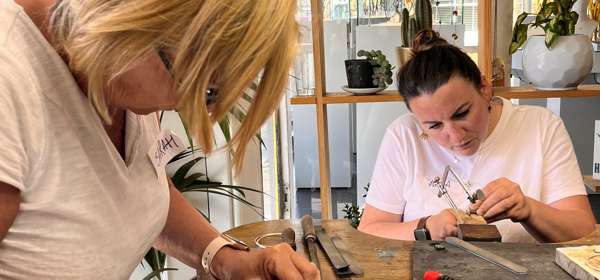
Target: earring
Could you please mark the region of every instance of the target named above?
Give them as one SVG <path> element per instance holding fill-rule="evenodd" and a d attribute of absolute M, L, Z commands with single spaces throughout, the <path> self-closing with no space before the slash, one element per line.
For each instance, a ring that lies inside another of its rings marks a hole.
<path fill-rule="evenodd" d="M 428 135 L 424 132 L 421 132 L 418 136 L 418 139 L 425 141 L 429 140 L 428 139 Z"/>

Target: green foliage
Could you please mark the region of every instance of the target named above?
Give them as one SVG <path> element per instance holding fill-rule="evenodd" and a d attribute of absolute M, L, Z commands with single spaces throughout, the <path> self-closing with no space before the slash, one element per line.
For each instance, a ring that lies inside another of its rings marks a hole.
<path fill-rule="evenodd" d="M 408 8 L 403 8 L 401 14 L 402 47 L 412 47 L 414 39 L 416 35 L 419 31 L 428 29 L 432 29 L 432 6 L 430 0 L 415 0 L 413 5 L 414 9 L 414 15 L 410 17 L 410 13 Z"/>
<path fill-rule="evenodd" d="M 541 5 L 538 13 L 536 16 L 535 21 L 529 24 L 523 24 L 523 22 L 529 14 L 526 11 L 519 15 L 515 23 L 513 30 L 512 42 L 509 48 L 509 53 L 512 54 L 520 47 L 524 44 L 527 38 L 527 31 L 529 26 L 538 27 L 543 29 L 545 33 L 545 44 L 548 49 L 550 49 L 558 37 L 561 36 L 573 35 L 575 31 L 575 26 L 578 20 L 579 16 L 577 12 L 571 10 L 574 4 L 578 0 L 557 0 L 549 2 L 544 0 Z"/>
<path fill-rule="evenodd" d="M 344 218 L 348 220 L 348 221 L 352 227 L 357 228 L 360 222 L 361 216 L 362 218 L 363 211 L 356 206 L 352 205 L 348 203 L 345 203 L 344 207 L 345 208 L 341 210 L 345 213 Z"/>
<path fill-rule="evenodd" d="M 384 89 L 388 85 L 392 83 L 392 70 L 395 68 L 389 62 L 384 54 L 379 50 L 370 50 L 372 51 L 359 50 L 357 54 L 360 57 L 365 57 L 370 63 L 373 67 L 373 84 L 378 87 L 383 87 Z"/>
<path fill-rule="evenodd" d="M 345 213 L 344 218 L 348 220 L 348 221 L 352 227 L 357 228 L 363 215 L 364 209 L 360 209 L 360 208 L 354 205 L 347 203 L 344 204 L 344 209 L 341 211 Z M 362 196 L 363 198 L 366 197 L 368 191 L 370 186 L 370 182 L 364 188 L 365 192 Z"/>

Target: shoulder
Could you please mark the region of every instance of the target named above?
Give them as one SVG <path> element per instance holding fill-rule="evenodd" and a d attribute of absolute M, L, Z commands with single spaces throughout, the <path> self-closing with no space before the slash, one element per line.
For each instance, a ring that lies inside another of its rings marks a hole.
<path fill-rule="evenodd" d="M 529 123 L 545 124 L 552 123 L 561 122 L 560 117 L 545 107 L 540 106 L 524 105 L 510 105 L 514 108 L 510 114 L 511 120 L 514 121 Z"/>
<path fill-rule="evenodd" d="M 16 21 L 18 17 L 23 15 L 22 9 L 18 6 L 11 0 L 6 1 L 0 1 L 0 46 L 6 44 L 10 36 Z"/>
<path fill-rule="evenodd" d="M 4 48 L 0 45 L 0 97 L 1 103 L 27 103 L 31 106 L 39 99 L 38 92 L 39 94 L 38 85 L 31 78 L 33 73 L 30 71 L 21 63 L 15 57 L 11 50 Z"/>
<path fill-rule="evenodd" d="M 390 124 L 386 129 L 386 133 L 390 134 L 408 136 L 416 136 L 420 134 L 421 130 L 416 119 L 412 113 L 408 113 L 403 115 L 399 117 Z"/>

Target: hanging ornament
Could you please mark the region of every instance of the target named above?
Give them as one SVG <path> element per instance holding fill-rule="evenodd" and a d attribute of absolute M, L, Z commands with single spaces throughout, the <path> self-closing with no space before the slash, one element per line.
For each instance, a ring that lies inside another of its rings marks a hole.
<path fill-rule="evenodd" d="M 455 1 L 453 1 L 452 21 L 452 23 L 454 31 L 451 36 L 452 36 L 453 42 L 454 40 L 453 44 L 456 45 L 456 41 L 458 40 L 457 30 L 458 12 L 458 8 Z"/>

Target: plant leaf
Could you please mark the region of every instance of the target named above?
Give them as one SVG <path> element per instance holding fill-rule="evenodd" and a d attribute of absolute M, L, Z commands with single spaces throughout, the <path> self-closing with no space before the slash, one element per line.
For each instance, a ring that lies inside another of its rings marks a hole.
<path fill-rule="evenodd" d="M 520 25 L 515 27 L 515 31 L 513 31 L 513 40 L 510 45 L 509 50 L 509 54 L 512 54 L 517 51 L 517 49 L 521 47 L 525 42 L 527 39 L 527 31 L 528 27 L 524 24 L 520 24 Z"/>
<path fill-rule="evenodd" d="M 198 179 L 204 176 L 205 176 L 205 174 L 198 172 L 197 173 L 193 173 L 188 176 L 186 176 L 184 180 L 179 184 L 175 185 L 178 190 L 180 190 L 180 191 L 193 183 Z"/>
<path fill-rule="evenodd" d="M 238 199 L 231 197 L 236 200 L 237 200 L 243 204 L 249 206 L 250 209 L 259 215 L 263 218 L 265 217 L 259 212 L 255 209 L 261 209 L 263 208 L 259 207 L 253 205 L 244 199 L 242 198 Z M 221 191 L 211 190 L 207 190 L 205 191 L 201 191 L 203 192 L 215 194 L 220 195 L 222 195 L 229 196 Z"/>
<path fill-rule="evenodd" d="M 164 269 L 159 269 L 154 271 L 150 273 L 142 279 L 145 280 L 149 280 L 154 278 L 155 277 L 156 277 L 160 280 L 161 278 L 160 274 L 165 271 L 175 271 L 178 269 L 172 268 L 162 268 Z"/>
<path fill-rule="evenodd" d="M 559 36 L 560 35 L 549 30 L 545 32 L 545 44 L 548 49 L 552 49 L 551 48 L 552 45 Z"/>
<path fill-rule="evenodd" d="M 199 149 L 198 148 L 194 148 L 192 149 L 191 147 L 173 157 L 168 163 L 176 162 L 177 161 L 183 159 L 192 155 L 199 151 Z M 199 157 L 203 159 L 205 158 L 203 157 Z"/>
<path fill-rule="evenodd" d="M 259 190 L 241 186 L 227 185 L 223 185 L 222 183 L 218 182 L 213 182 L 200 180 L 196 180 L 193 184 L 188 185 L 185 190 L 186 191 L 191 191 L 196 190 L 200 191 L 203 189 L 219 188 L 219 187 L 235 189 L 238 192 L 243 196 L 245 197 L 244 189 L 246 191 L 252 192 L 271 197 L 270 195 Z"/>
<path fill-rule="evenodd" d="M 566 22 L 568 23 L 567 30 L 567 34 L 564 35 L 571 35 L 575 34 L 575 27 L 579 17 L 579 15 L 577 12 L 573 11 L 572 10 L 569 14 L 569 16 L 570 20 Z"/>
<path fill-rule="evenodd" d="M 223 135 L 227 142 L 229 142 L 231 139 L 230 124 L 229 119 L 227 115 L 225 115 L 222 120 L 218 122 L 218 124 L 223 134 Z"/>
<path fill-rule="evenodd" d="M 518 16 L 516 21 L 515 22 L 515 26 L 514 24 L 513 31 L 512 42 L 518 42 L 519 32 L 520 28 L 525 24 L 522 24 L 522 23 L 526 18 L 528 14 L 527 12 L 523 12 Z M 525 29 L 527 26 L 528 25 L 525 25 Z"/>
<path fill-rule="evenodd" d="M 186 177 L 187 174 L 192 167 L 198 162 L 204 158 L 200 157 L 199 158 L 195 158 L 186 163 L 177 169 L 175 173 L 171 178 L 173 182 L 176 186 L 182 183 Z"/>

